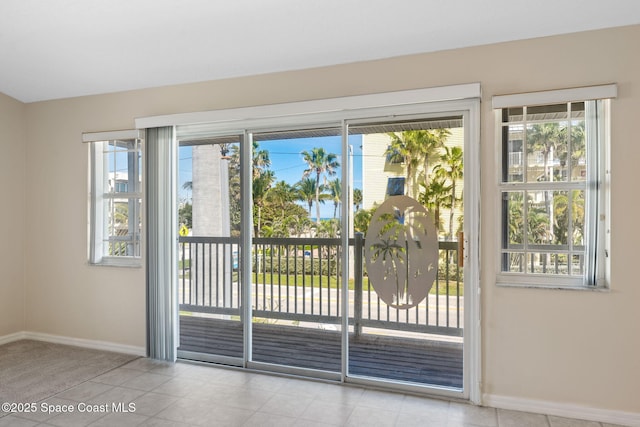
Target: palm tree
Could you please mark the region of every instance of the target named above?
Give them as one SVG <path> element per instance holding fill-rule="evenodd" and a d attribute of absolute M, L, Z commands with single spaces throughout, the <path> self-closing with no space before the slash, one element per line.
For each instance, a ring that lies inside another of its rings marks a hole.
<path fill-rule="evenodd" d="M 333 218 L 336 219 L 338 207 L 341 202 L 342 193 L 341 186 L 341 182 L 339 178 L 333 179 L 335 180 L 330 181 L 328 186 L 330 191 L 330 198 L 334 204 L 334 211 Z"/>
<path fill-rule="evenodd" d="M 585 205 L 584 192 L 581 190 L 571 190 L 571 192 L 563 191 L 556 193 L 553 200 L 554 218 L 554 236 L 557 244 L 568 244 L 570 240 L 575 244 L 582 244 L 584 236 L 584 211 Z M 572 226 L 572 235 L 568 234 L 570 222 Z M 571 222 L 568 221 L 570 216 Z"/>
<path fill-rule="evenodd" d="M 563 147 L 566 152 L 566 129 L 561 129 L 558 122 L 536 124 L 527 130 L 526 134 L 528 149 L 531 152 L 541 152 L 543 159 L 543 175 L 540 180 L 545 181 L 553 181 L 553 175 L 550 171 L 548 165 L 549 156 L 553 151 L 558 149 L 562 150 Z M 552 213 L 548 193 L 546 190 L 544 193 L 546 214 L 550 217 Z M 549 242 L 550 240 L 552 236 L 549 236 Z"/>
<path fill-rule="evenodd" d="M 526 130 L 527 144 L 529 148 L 529 152 L 540 152 L 543 157 L 543 166 L 544 174 L 541 180 L 550 181 L 551 179 L 548 168 L 549 155 L 555 150 L 560 148 L 560 144 L 566 139 L 566 134 L 560 130 L 559 122 L 536 124 Z"/>
<path fill-rule="evenodd" d="M 324 179 L 326 183 L 326 176 L 333 176 L 337 173 L 336 169 L 340 166 L 335 153 L 327 153 L 323 147 L 317 147 L 309 151 L 302 151 L 302 156 L 308 167 L 303 174 L 303 178 L 306 178 L 315 173 L 316 191 L 315 201 L 316 203 L 316 222 L 319 223 L 320 219 L 320 201 L 321 179 L 325 174 Z"/>
<path fill-rule="evenodd" d="M 260 150 L 258 142 L 254 140 L 252 143 L 252 176 L 254 179 L 258 177 L 264 169 L 270 168 L 271 163 L 268 150 Z"/>
<path fill-rule="evenodd" d="M 429 160 L 443 145 L 445 140 L 451 133 L 446 129 L 437 129 L 433 130 L 418 130 L 404 131 L 400 133 L 392 132 L 387 134 L 392 140 L 385 153 L 388 157 L 389 161 L 394 162 L 402 161 L 406 167 L 407 194 L 412 196 L 412 184 L 415 180 L 416 169 L 420 164 L 424 164 L 425 182 Z"/>
<path fill-rule="evenodd" d="M 451 200 L 450 194 L 451 192 L 451 186 L 446 184 L 445 178 L 440 177 L 436 177 L 427 184 L 421 181 L 420 185 L 424 190 L 419 195 L 417 200 L 425 206 L 428 211 L 432 213 L 435 226 L 440 234 L 441 226 L 440 211 L 441 207 L 447 208 L 451 208 L 450 204 Z"/>
<path fill-rule="evenodd" d="M 571 130 L 571 153 L 569 167 L 569 173 L 573 178 L 573 169 L 576 168 L 583 167 L 586 162 L 585 125 L 584 120 L 576 123 L 572 123 Z"/>
<path fill-rule="evenodd" d="M 282 180 L 277 182 L 274 186 L 270 188 L 266 196 L 269 201 L 280 209 L 283 210 L 282 214 L 284 217 L 284 207 L 287 203 L 295 201 L 295 191 L 293 187 L 285 181 Z"/>
<path fill-rule="evenodd" d="M 435 166 L 433 170 L 436 176 L 447 180 L 451 183 L 450 188 L 451 188 L 449 208 L 450 209 L 449 228 L 449 239 L 453 240 L 454 217 L 456 206 L 456 202 L 459 200 L 456 196 L 456 185 L 457 181 L 463 178 L 463 152 L 461 147 L 445 147 L 445 153 L 440 157 L 441 163 Z"/>
<path fill-rule="evenodd" d="M 255 177 L 252 182 L 253 202 L 256 209 L 257 218 L 255 232 L 254 236 L 258 236 L 261 229 L 261 211 L 264 205 L 264 201 L 274 179 L 274 172 L 269 170 L 262 172 L 259 176 Z"/>
<path fill-rule="evenodd" d="M 377 209 L 377 205 L 372 208 L 367 210 L 361 209 L 356 212 L 354 216 L 354 230 L 366 234 L 372 217 Z"/>
<path fill-rule="evenodd" d="M 523 192 L 519 191 L 515 191 L 513 192 L 509 192 L 507 197 L 508 209 L 508 240 L 509 244 L 523 244 L 524 228 L 524 215 Z"/>
<path fill-rule="evenodd" d="M 334 218 L 334 219 L 321 220 L 319 224 L 317 225 L 316 230 L 316 237 L 325 238 L 335 238 L 339 237 L 340 225 L 340 221 Z"/>
<path fill-rule="evenodd" d="M 355 207 L 355 210 L 358 211 L 363 202 L 363 197 L 362 190 L 358 188 L 357 188 L 353 190 L 353 203 Z"/>
<path fill-rule="evenodd" d="M 304 178 L 295 184 L 295 188 L 298 200 L 304 201 L 308 204 L 308 208 L 309 216 L 311 216 L 311 212 L 313 204 L 315 200 L 316 194 L 316 180 L 312 178 Z"/>
<path fill-rule="evenodd" d="M 533 244 L 542 244 L 549 241 L 549 234 L 548 230 L 549 226 L 549 217 L 542 208 L 538 208 L 530 204 L 527 215 L 528 237 L 528 243 Z"/>

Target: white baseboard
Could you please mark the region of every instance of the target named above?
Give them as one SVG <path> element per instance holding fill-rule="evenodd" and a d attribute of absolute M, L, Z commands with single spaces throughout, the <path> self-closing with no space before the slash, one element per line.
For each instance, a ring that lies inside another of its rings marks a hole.
<path fill-rule="evenodd" d="M 0 345 L 5 344 L 24 339 L 26 339 L 24 334 L 26 333 L 22 332 L 18 332 L 16 333 L 15 333 L 3 336 L 0 336 Z"/>
<path fill-rule="evenodd" d="M 609 423 L 634 427 L 640 427 L 640 413 L 618 411 L 595 408 L 573 404 L 559 403 L 555 402 L 495 395 L 485 394 L 483 397 L 483 405 L 503 409 L 521 411 L 544 414 L 562 417 Z"/>
<path fill-rule="evenodd" d="M 108 351 L 139 356 L 146 357 L 146 349 L 142 347 L 126 345 L 115 343 L 102 341 L 82 339 L 42 333 L 24 331 L 4 336 L 0 336 L 0 344 L 4 344 L 23 339 L 27 339 L 52 343 L 76 346 L 81 347 L 99 350 Z"/>

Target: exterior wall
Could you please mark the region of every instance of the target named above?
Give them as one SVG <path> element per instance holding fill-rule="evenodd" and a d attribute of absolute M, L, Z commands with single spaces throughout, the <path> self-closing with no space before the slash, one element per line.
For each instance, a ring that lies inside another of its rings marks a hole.
<path fill-rule="evenodd" d="M 386 162 L 385 152 L 389 143 L 389 137 L 385 134 L 368 134 L 362 136 L 362 156 L 363 160 L 362 169 L 362 188 L 363 200 L 362 209 L 371 209 L 375 203 L 379 204 L 386 199 L 387 181 L 389 177 L 403 177 L 406 175 L 403 167 L 398 164 L 390 164 Z"/>
<path fill-rule="evenodd" d="M 388 177 L 406 177 L 406 168 L 404 163 L 387 163 L 385 153 L 390 142 L 390 138 L 385 134 L 367 134 L 362 137 L 362 156 L 363 160 L 362 171 L 363 177 L 362 182 L 363 202 L 362 209 L 371 209 L 375 204 L 380 205 L 386 198 Z M 464 129 L 459 127 L 450 129 L 451 134 L 446 140 L 444 144 L 447 148 L 464 146 Z M 410 197 L 417 198 L 423 188 L 419 186 L 420 177 L 424 170 L 424 166 L 419 165 L 416 174 L 416 180 L 412 184 Z M 450 219 L 448 208 L 440 211 L 441 235 L 448 235 Z M 454 236 L 458 227 L 458 219 L 462 214 L 462 210 L 459 205 L 455 210 L 453 220 L 454 226 L 453 230 Z M 456 184 L 456 197 L 460 198 L 463 194 L 463 183 L 460 179 Z M 438 161 L 433 158 L 429 163 L 429 169 Z"/>
<path fill-rule="evenodd" d="M 0 198 L 2 205 L 0 212 L 0 297 L 0 338 L 24 330 L 25 314 L 25 237 L 27 232 L 24 219 L 26 206 L 25 202 L 26 156 L 25 105 L 0 93 L 0 184 Z"/>
<path fill-rule="evenodd" d="M 82 132 L 132 128 L 135 117 L 279 103 L 474 82 L 482 83 L 481 132 L 481 181 L 482 390 L 485 395 L 640 413 L 640 310 L 640 289 L 632 257 L 640 237 L 636 219 L 640 201 L 636 196 L 634 171 L 640 154 L 635 123 L 640 115 L 640 57 L 635 50 L 640 38 L 640 26 L 581 33 L 338 66 L 32 104 L 26 105 L 28 132 L 27 214 L 25 232 L 12 235 L 26 238 L 27 330 L 141 346 L 145 345 L 145 271 L 87 266 L 87 147 L 80 143 Z M 612 171 L 611 290 L 606 292 L 584 292 L 496 287 L 499 205 L 496 188 L 497 162 L 492 95 L 602 84 L 617 81 L 620 95 L 612 104 Z M 16 174 L 21 177 L 20 168 L 3 157 Z M 8 197 L 23 197 L 11 189 Z"/>

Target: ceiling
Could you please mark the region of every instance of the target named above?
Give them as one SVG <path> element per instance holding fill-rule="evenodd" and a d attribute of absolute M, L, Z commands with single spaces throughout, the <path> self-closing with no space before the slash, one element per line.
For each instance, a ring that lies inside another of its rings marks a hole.
<path fill-rule="evenodd" d="M 640 23 L 640 0 L 630 0 L 258 0 L 0 0 L 0 91 L 23 102 L 38 101 L 308 68 L 448 49 Z"/>

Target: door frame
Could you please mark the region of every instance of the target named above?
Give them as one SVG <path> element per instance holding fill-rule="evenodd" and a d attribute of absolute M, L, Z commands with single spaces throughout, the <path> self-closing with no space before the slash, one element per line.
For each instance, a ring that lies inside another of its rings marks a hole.
<path fill-rule="evenodd" d="M 476 404 L 480 404 L 481 362 L 479 275 L 480 267 L 479 263 L 480 167 L 480 104 L 479 99 L 467 99 L 459 101 L 426 103 L 406 116 L 401 115 L 396 108 L 392 108 L 394 115 L 381 115 L 379 121 L 384 122 L 385 118 L 394 119 L 398 116 L 403 119 L 415 115 L 420 119 L 449 115 L 462 116 L 464 127 L 464 146 L 463 153 L 464 175 L 464 233 L 463 250 L 465 287 L 464 310 L 463 363 L 463 392 L 439 386 L 406 384 L 382 379 L 373 379 L 350 376 L 348 372 L 349 343 L 348 334 L 343 333 L 343 381 L 356 384 L 375 386 L 382 386 L 400 391 L 423 393 L 425 389 L 432 390 L 443 396 L 466 399 Z M 342 209 L 342 229 L 347 231 L 351 213 L 349 204 L 343 194 Z M 348 158 L 348 132 L 345 132 L 347 124 L 358 124 L 358 120 L 343 120 L 343 158 Z M 348 290 L 345 286 L 342 290 L 343 312 L 347 314 L 348 304 Z M 351 164 L 346 164 L 343 170 L 342 182 L 349 182 Z M 343 251 L 342 264 L 348 265 L 348 251 Z M 348 316 L 343 316 L 343 330 L 348 330 Z M 343 234 L 343 247 L 348 247 L 348 233 Z M 343 284 L 348 282 L 348 271 L 342 271 Z M 390 112 L 383 108 L 380 112 Z"/>
<path fill-rule="evenodd" d="M 398 115 L 412 115 L 449 112 L 456 112 L 464 117 L 465 146 L 464 151 L 465 174 L 464 178 L 465 198 L 464 208 L 465 220 L 464 258 L 465 263 L 464 369 L 463 392 L 458 392 L 426 386 L 418 386 L 381 381 L 385 387 L 414 392 L 435 392 L 445 396 L 467 399 L 476 404 L 480 403 L 481 364 L 479 255 L 480 233 L 479 221 L 480 205 L 480 83 L 459 85 L 290 103 L 150 117 L 136 119 L 136 128 L 142 129 L 166 126 L 191 125 L 200 128 L 204 132 L 244 133 L 242 167 L 250 166 L 248 129 L 254 130 L 282 126 L 316 125 L 330 123 L 342 123 L 343 127 L 351 120 L 391 117 Z M 243 209 L 243 226 L 242 243 L 244 247 L 251 247 L 251 234 L 243 230 L 250 230 L 252 217 L 250 209 Z M 244 322 L 245 342 L 244 367 L 250 359 L 250 322 Z M 343 381 L 356 383 L 367 382 L 346 376 L 346 348 L 343 344 L 343 367 L 341 377 Z M 251 319 L 251 306 L 248 293 L 244 291 L 243 319 Z M 347 230 L 350 206 L 342 201 L 342 229 Z M 243 274 L 250 273 L 250 263 L 246 251 L 242 249 L 241 254 Z M 349 164 L 342 168 L 342 182 L 348 182 Z M 244 194 L 251 194 L 250 180 L 243 180 Z M 343 158 L 347 158 L 347 136 L 343 133 Z M 343 331 L 344 324 L 348 322 L 348 316 L 343 316 Z M 343 233 L 343 244 L 349 235 Z M 343 257 L 347 256 L 347 251 L 343 251 Z M 343 296 L 343 305 L 347 300 Z M 343 332 L 343 340 L 347 334 Z"/>

